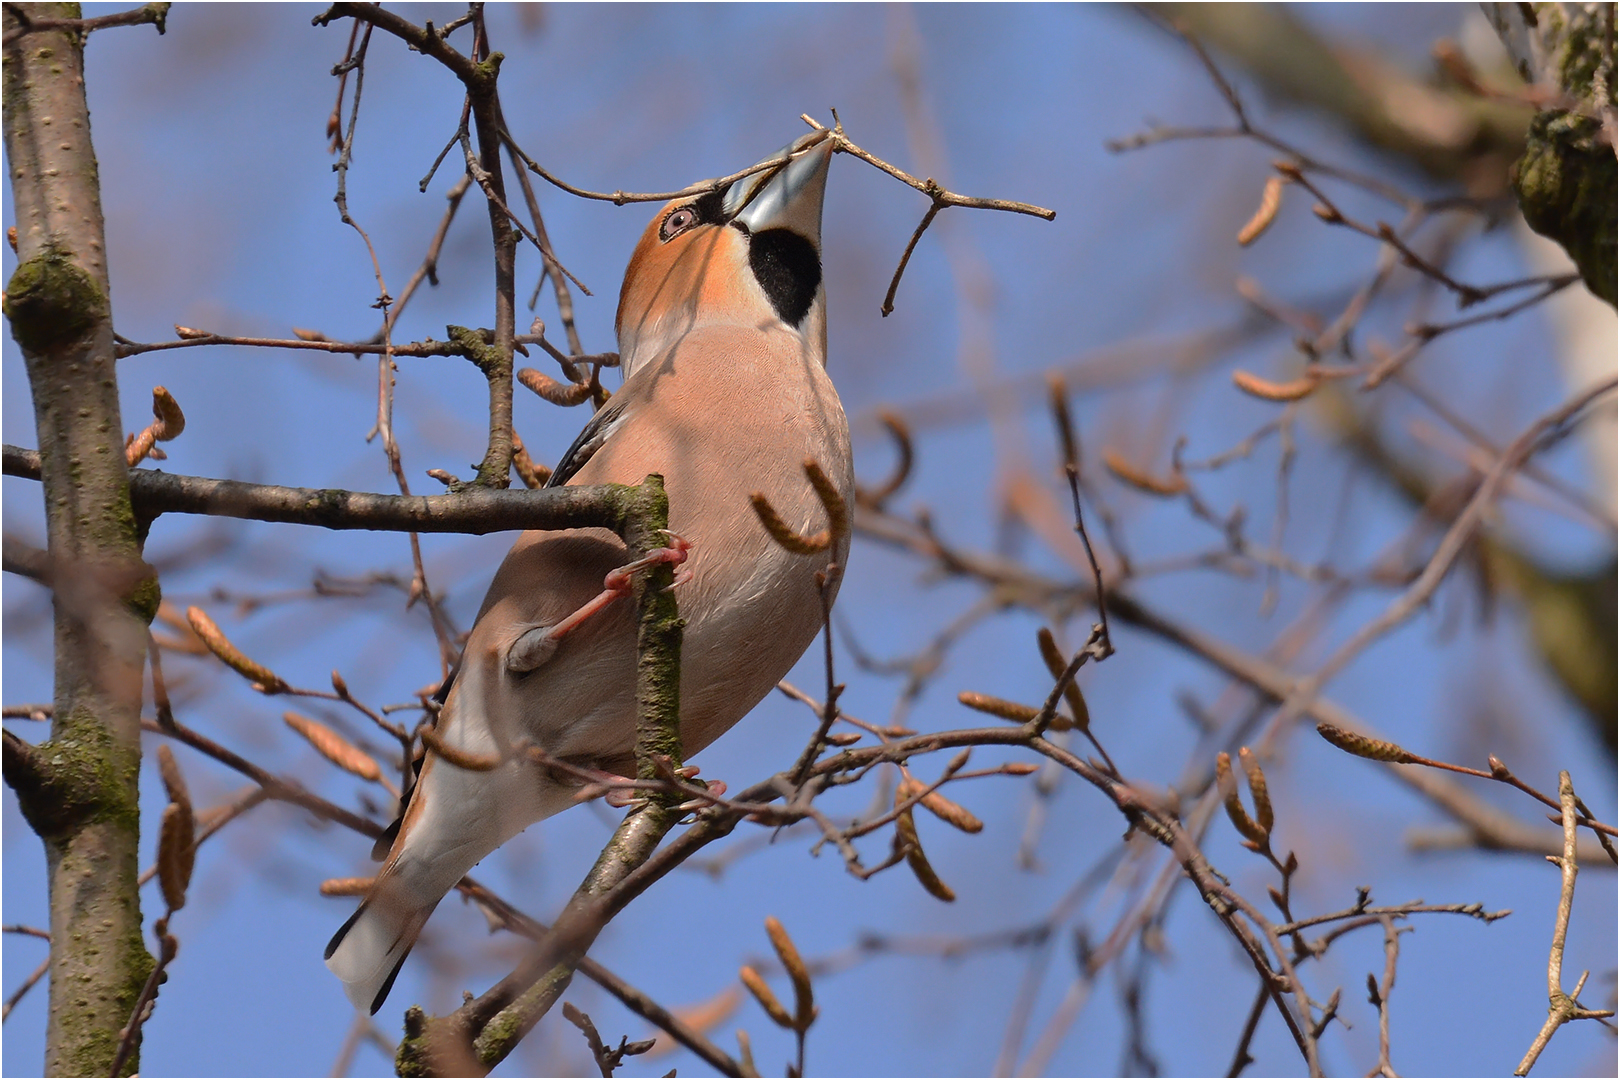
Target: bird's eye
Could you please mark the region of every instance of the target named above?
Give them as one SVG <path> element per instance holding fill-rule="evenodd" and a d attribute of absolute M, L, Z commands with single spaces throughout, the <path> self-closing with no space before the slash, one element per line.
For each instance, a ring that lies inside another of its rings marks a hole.
<path fill-rule="evenodd" d="M 660 240 L 666 242 L 698 223 L 698 215 L 692 207 L 684 206 L 674 209 L 665 219 L 660 230 Z"/>

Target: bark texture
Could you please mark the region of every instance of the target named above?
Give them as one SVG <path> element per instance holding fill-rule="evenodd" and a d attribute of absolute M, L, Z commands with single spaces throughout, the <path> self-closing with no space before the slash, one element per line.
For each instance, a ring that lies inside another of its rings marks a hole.
<path fill-rule="evenodd" d="M 1512 183 L 1526 221 L 1533 230 L 1558 242 L 1568 252 L 1592 292 L 1612 305 L 1616 304 L 1616 9 L 1613 3 L 1538 3 L 1530 4 L 1485 4 L 1485 9 L 1520 73 L 1529 82 L 1558 89 L 1567 99 L 1561 106 L 1538 111 L 1530 126 L 1524 153 L 1513 168 Z"/>
<path fill-rule="evenodd" d="M 54 587 L 55 711 L 50 739 L 35 746 L 7 737 L 5 778 L 17 791 L 23 812 L 44 843 L 50 886 L 51 959 L 45 1075 L 109 1075 L 123 1028 L 153 962 L 144 945 L 137 883 L 139 732 L 146 626 L 157 604 L 157 581 L 142 561 L 131 506 L 119 408 L 99 184 L 84 87 L 82 35 L 59 27 L 23 34 L 4 47 L 4 136 L 14 201 L 19 264 L 6 288 L 5 313 L 26 362 L 35 409 L 46 511 L 49 583 Z M 8 35 L 26 20 L 79 18 L 78 4 L 6 4 L 3 24 Z"/>

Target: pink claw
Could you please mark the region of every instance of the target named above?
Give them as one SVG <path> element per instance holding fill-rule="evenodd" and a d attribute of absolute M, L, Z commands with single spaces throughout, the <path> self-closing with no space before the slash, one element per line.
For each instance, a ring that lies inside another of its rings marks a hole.
<path fill-rule="evenodd" d="M 687 557 L 692 544 L 675 534 L 664 530 L 670 546 L 653 550 L 643 557 L 611 571 L 605 576 L 603 591 L 560 622 L 548 629 L 547 638 L 555 643 L 616 600 L 630 593 L 632 576 L 636 571 L 662 563 L 668 563 L 678 568 L 671 588 L 690 580 L 693 574 Z"/>
<path fill-rule="evenodd" d="M 604 590 L 623 594 L 629 592 L 632 573 L 664 562 L 677 568 L 674 585 L 678 585 L 690 580 L 692 573 L 688 560 L 691 544 L 683 538 L 667 530 L 661 530 L 668 540 L 668 546 L 652 550 L 643 557 L 609 572 L 604 581 Z"/>
<path fill-rule="evenodd" d="M 688 541 L 667 529 L 662 531 L 669 541 L 669 546 L 662 550 L 678 555 L 670 560 L 676 567 L 673 583 L 667 588 L 671 590 L 691 581 L 695 573 L 694 567 L 687 557 L 693 545 Z"/>

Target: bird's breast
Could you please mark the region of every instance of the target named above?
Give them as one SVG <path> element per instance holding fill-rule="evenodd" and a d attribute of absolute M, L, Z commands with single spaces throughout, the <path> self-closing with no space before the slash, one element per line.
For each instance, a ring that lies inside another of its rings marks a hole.
<path fill-rule="evenodd" d="M 625 425 L 570 482 L 638 484 L 649 472 L 664 475 L 672 530 L 690 543 L 691 578 L 675 595 L 687 627 L 683 638 L 682 725 L 689 752 L 706 744 L 742 716 L 786 674 L 821 628 L 821 612 L 815 573 L 847 554 L 847 537 L 838 552 L 806 556 L 786 551 L 768 535 L 752 508 L 751 496 L 762 493 L 789 526 L 807 535 L 827 528 L 827 514 L 805 476 L 804 461 L 816 460 L 849 505 L 854 488 L 847 421 L 819 354 L 795 332 L 724 325 L 690 333 L 635 374 L 622 389 Z"/>

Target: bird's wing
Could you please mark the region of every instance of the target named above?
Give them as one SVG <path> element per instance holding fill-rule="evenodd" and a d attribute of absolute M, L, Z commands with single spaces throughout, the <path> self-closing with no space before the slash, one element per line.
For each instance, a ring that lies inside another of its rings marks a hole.
<path fill-rule="evenodd" d="M 627 401 L 618 395 L 595 414 L 560 460 L 545 487 L 557 487 L 565 485 L 621 426 L 626 417 L 628 408 Z"/>
<path fill-rule="evenodd" d="M 627 398 L 617 397 L 595 414 L 563 456 L 545 487 L 563 486 L 599 450 L 619 427 L 625 418 L 628 406 Z M 373 861 L 385 860 L 398 835 L 415 787 L 414 783 L 408 783 L 401 795 L 397 816 L 375 843 L 372 853 Z M 459 661 L 434 695 L 434 700 L 443 706 L 460 670 Z M 415 771 L 420 772 L 422 758 L 417 760 Z"/>

